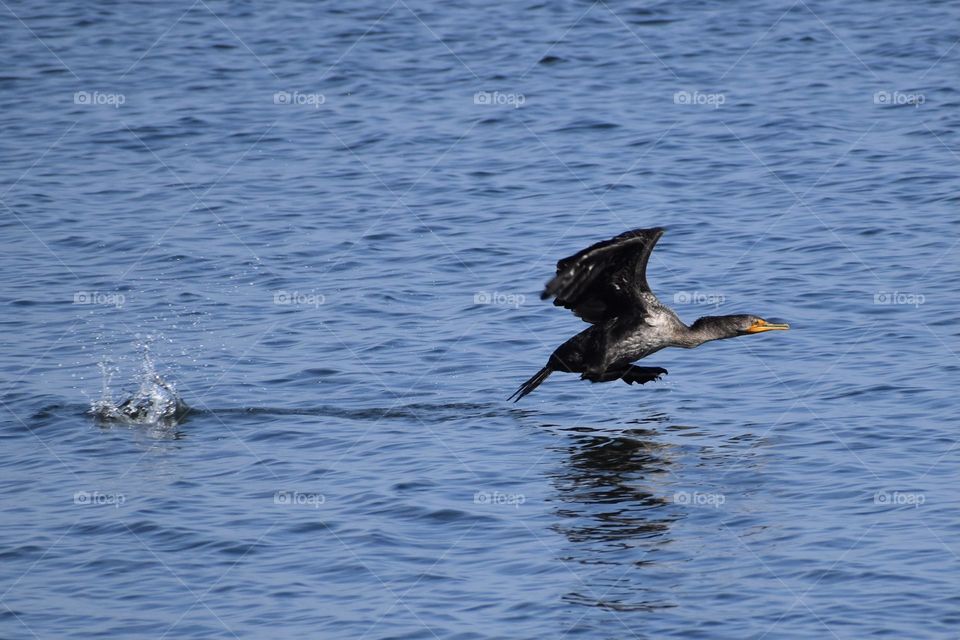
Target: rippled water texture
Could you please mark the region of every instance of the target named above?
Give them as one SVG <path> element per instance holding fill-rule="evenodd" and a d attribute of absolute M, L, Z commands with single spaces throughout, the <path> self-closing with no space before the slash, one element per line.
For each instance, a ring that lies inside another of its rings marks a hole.
<path fill-rule="evenodd" d="M 960 628 L 960 524 L 957 516 L 958 222 L 960 7 L 950 2 L 460 2 L 17 2 L 0 6 L 0 189 L 2 340 L 0 406 L 0 638 L 955 638 Z M 583 323 L 536 297 L 557 259 L 628 228 L 668 227 L 650 263 L 650 284 L 688 323 L 702 315 L 745 312 L 788 320 L 793 329 L 656 354 L 647 364 L 670 370 L 660 383 L 592 385 L 559 373 L 516 406 L 503 400 Z"/>

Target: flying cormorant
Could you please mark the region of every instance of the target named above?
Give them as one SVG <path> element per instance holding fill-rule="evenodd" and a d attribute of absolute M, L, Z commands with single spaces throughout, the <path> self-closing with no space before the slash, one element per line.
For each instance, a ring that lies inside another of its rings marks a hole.
<path fill-rule="evenodd" d="M 662 304 L 651 291 L 646 278 L 646 266 L 654 246 L 665 230 L 661 228 L 630 230 L 609 240 L 600 242 L 558 262 L 556 276 L 548 282 L 540 299 L 555 297 L 554 304 L 568 309 L 592 326 L 568 340 L 553 352 L 545 366 L 516 390 L 508 399 L 518 400 L 533 391 L 554 371 L 580 373 L 582 378 L 596 383 L 620 379 L 629 384 L 652 382 L 668 372 L 663 368 L 634 366 L 630 364 L 666 347 L 692 348 L 709 341 L 774 330 L 786 330 L 790 325 L 770 322 L 753 315 L 702 316 L 689 327 L 682 322 L 674 311 Z"/>

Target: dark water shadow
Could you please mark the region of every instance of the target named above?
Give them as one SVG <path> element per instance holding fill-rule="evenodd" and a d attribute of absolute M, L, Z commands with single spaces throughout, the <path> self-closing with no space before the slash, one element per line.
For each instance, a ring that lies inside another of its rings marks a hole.
<path fill-rule="evenodd" d="M 561 559 L 580 579 L 580 584 L 564 596 L 564 602 L 614 611 L 650 611 L 674 607 L 674 603 L 663 597 L 664 590 L 649 582 L 647 570 L 657 564 L 660 553 L 671 543 L 671 525 L 682 515 L 660 489 L 673 464 L 672 446 L 661 441 L 659 436 L 667 421 L 666 415 L 655 415 L 632 421 L 620 429 L 612 429 L 610 425 L 575 427 L 563 430 L 567 443 L 557 448 L 565 454 L 564 462 L 550 478 L 555 489 L 556 522 L 551 528 L 565 537 L 568 543 Z"/>
<path fill-rule="evenodd" d="M 419 419 L 425 422 L 441 422 L 449 420 L 451 416 L 462 418 L 466 415 L 477 418 L 494 417 L 503 414 L 496 403 L 485 404 L 467 403 L 419 403 L 415 404 L 382 407 L 357 408 L 353 409 L 330 405 L 296 408 L 262 406 L 258 407 L 195 407 L 179 404 L 162 422 L 174 425 L 187 423 L 192 419 L 217 416 L 243 416 L 266 417 L 303 416 L 342 418 L 361 421 L 375 419 Z M 69 403 L 48 404 L 33 413 L 31 419 L 38 421 L 43 421 L 55 416 L 82 417 L 92 418 L 101 424 L 138 424 L 145 412 L 135 407 L 136 412 L 126 415 L 129 420 L 115 419 L 91 409 L 90 404 Z M 145 424 L 161 422 L 155 420 L 141 422 Z M 125 402 L 117 406 L 123 409 Z"/>

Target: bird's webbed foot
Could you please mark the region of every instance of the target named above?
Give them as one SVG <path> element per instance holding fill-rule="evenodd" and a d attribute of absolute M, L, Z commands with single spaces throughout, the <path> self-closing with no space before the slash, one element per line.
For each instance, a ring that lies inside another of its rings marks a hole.
<path fill-rule="evenodd" d="M 666 369 L 658 367 L 644 367 L 631 365 L 621 377 L 624 382 L 628 384 L 632 384 L 637 383 L 642 384 L 657 380 L 663 375 L 669 373 Z"/>

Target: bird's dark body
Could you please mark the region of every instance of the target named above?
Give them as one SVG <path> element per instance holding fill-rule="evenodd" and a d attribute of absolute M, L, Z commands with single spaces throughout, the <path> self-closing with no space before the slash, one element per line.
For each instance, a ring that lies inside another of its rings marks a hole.
<path fill-rule="evenodd" d="M 581 378 L 595 382 L 606 382 L 620 379 L 629 384 L 651 382 L 668 372 L 660 367 L 641 367 L 631 364 L 666 347 L 691 348 L 710 340 L 787 327 L 769 323 L 754 316 L 742 315 L 701 318 L 688 328 L 671 309 L 662 304 L 651 291 L 646 279 L 646 266 L 652 249 L 665 230 L 659 228 L 633 230 L 594 245 L 558 262 L 556 275 L 546 286 L 541 298 L 555 297 L 554 304 L 567 308 L 591 325 L 558 347 L 541 370 L 522 385 L 511 397 L 518 400 L 532 391 L 555 371 L 581 374 Z"/>
<path fill-rule="evenodd" d="M 547 364 L 557 371 L 581 373 L 585 379 L 599 381 L 608 377 L 610 371 L 622 371 L 633 362 L 649 355 L 663 347 L 642 320 L 631 316 L 616 318 L 601 326 L 593 325 L 568 340 L 555 350 Z"/>

